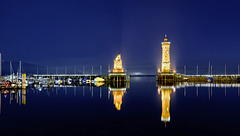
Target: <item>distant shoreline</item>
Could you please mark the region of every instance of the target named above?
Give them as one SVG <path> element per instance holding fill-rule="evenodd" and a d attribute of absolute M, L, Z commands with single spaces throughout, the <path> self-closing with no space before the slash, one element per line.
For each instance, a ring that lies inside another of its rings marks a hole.
<path fill-rule="evenodd" d="M 156 75 L 130 75 L 130 77 L 156 77 Z"/>

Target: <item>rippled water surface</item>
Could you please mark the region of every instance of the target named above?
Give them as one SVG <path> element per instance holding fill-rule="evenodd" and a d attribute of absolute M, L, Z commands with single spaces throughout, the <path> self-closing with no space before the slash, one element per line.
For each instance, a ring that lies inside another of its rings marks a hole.
<path fill-rule="evenodd" d="M 240 99 L 238 87 L 228 87 L 223 85 L 219 87 L 201 87 L 167 86 L 157 85 L 154 77 L 132 77 L 130 83 L 126 88 L 121 86 L 88 87 L 62 87 L 47 89 L 34 89 L 20 90 L 16 92 L 8 91 L 2 92 L 1 99 L 0 130 L 0 135 L 84 135 L 138 135 L 164 135 L 162 134 L 175 135 L 183 134 L 188 135 L 240 135 Z"/>

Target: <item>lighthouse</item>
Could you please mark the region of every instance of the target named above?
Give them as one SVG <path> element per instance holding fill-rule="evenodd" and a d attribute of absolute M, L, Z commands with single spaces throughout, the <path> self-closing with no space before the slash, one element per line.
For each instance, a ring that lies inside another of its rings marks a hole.
<path fill-rule="evenodd" d="M 167 73 L 171 72 L 170 65 L 170 42 L 168 41 L 167 34 L 165 34 L 164 41 L 163 43 L 162 41 L 162 56 L 161 71 L 163 73 Z"/>
<path fill-rule="evenodd" d="M 176 71 L 172 72 L 171 69 L 170 64 L 171 66 L 170 59 L 170 43 L 166 34 L 165 33 L 164 41 L 160 44 L 162 44 L 162 58 L 161 67 L 158 68 L 157 82 L 158 81 L 160 83 L 173 83 L 177 80 Z"/>

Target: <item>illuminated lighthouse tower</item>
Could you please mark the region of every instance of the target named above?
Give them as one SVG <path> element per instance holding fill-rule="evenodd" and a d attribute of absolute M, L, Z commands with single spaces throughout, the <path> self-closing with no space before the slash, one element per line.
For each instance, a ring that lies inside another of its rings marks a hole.
<path fill-rule="evenodd" d="M 173 72 L 171 71 L 170 64 L 171 66 L 170 61 L 170 42 L 169 42 L 166 34 L 165 33 L 164 41 L 162 43 L 162 59 L 161 68 L 159 68 L 158 73 L 159 71 L 157 79 L 159 83 L 173 83 L 177 80 L 176 76 L 177 78 L 175 71 Z"/>
<path fill-rule="evenodd" d="M 167 73 L 171 72 L 170 65 L 170 42 L 168 42 L 168 39 L 166 33 L 165 35 L 164 42 L 162 42 L 162 61 L 161 68 L 161 72 L 166 73 Z"/>

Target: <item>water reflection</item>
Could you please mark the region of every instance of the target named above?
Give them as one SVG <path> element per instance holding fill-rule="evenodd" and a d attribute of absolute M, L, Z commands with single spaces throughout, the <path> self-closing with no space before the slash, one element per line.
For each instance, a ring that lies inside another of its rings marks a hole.
<path fill-rule="evenodd" d="M 17 104 L 18 103 L 20 106 L 21 104 L 25 105 L 27 100 L 26 97 L 26 93 L 27 95 L 26 87 L 25 89 L 19 90 L 14 90 L 8 91 L 10 90 L 5 90 L 1 91 L 1 95 L 2 94 L 0 98 L 1 100 L 0 99 L 0 104 L 1 106 L 2 98 L 1 98 L 2 96 L 3 95 L 5 99 L 7 99 L 9 95 L 9 104 L 13 103 L 11 102 L 15 100 Z"/>
<path fill-rule="evenodd" d="M 126 92 L 126 88 L 113 88 L 109 87 L 109 91 L 112 93 L 114 101 L 114 106 L 115 104 L 116 109 L 120 111 L 121 110 L 122 100 L 123 97 L 125 92 Z"/>
<path fill-rule="evenodd" d="M 120 83 L 115 83 L 117 84 L 113 83 L 109 84 L 109 93 L 111 93 L 113 95 L 114 103 L 115 106 L 118 111 L 122 110 L 121 109 L 122 101 L 123 97 L 126 92 L 127 86 L 125 85 L 128 85 L 124 82 L 118 82 Z"/>
<path fill-rule="evenodd" d="M 46 93 L 50 97 L 60 95 L 79 97 L 80 96 L 88 97 L 89 96 L 95 99 L 97 98 L 94 96 L 99 96 L 99 98 L 108 99 L 112 96 L 115 109 L 119 111 L 122 110 L 122 104 L 124 103 L 123 98 L 126 97 L 127 91 L 129 84 L 120 82 L 121 83 L 116 83 L 106 84 L 98 82 L 100 83 L 92 83 L 91 85 L 73 86 L 66 86 L 60 85 L 54 88 L 45 88 L 40 86 L 33 89 L 11 90 L 1 90 L 0 101 L 0 114 L 2 111 L 2 100 L 9 104 L 16 103 L 19 105 L 26 105 L 27 103 L 27 94 L 30 98 L 32 94 L 37 94 L 37 95 Z M 208 88 L 208 96 L 209 100 L 213 95 L 213 91 L 215 87 L 225 88 L 225 91 L 220 93 L 224 96 L 228 96 L 227 89 L 229 87 L 237 87 L 236 95 L 239 95 L 239 90 L 240 84 L 215 84 L 185 83 L 179 83 L 175 84 L 171 84 L 165 85 L 157 84 L 158 88 L 158 93 L 161 97 L 162 104 L 162 108 L 161 121 L 165 123 L 170 122 L 170 101 L 172 94 L 177 89 L 183 88 L 184 93 L 183 94 L 184 96 L 188 96 L 187 93 L 188 87 L 196 87 L 196 96 L 201 95 L 201 89 L 205 87 Z M 30 91 L 31 95 L 28 95 L 28 91 Z M 104 93 L 107 94 L 105 97 Z M 81 93 L 78 92 L 81 91 Z"/>
<path fill-rule="evenodd" d="M 168 121 L 169 123 L 170 121 L 170 98 L 172 91 L 175 91 L 175 86 L 170 84 L 171 85 L 164 85 L 158 84 L 158 94 L 161 95 L 162 104 L 162 108 L 161 121 L 165 123 L 165 128 Z"/>
<path fill-rule="evenodd" d="M 209 102 L 213 94 L 213 88 L 224 88 L 224 93 L 222 93 L 222 95 L 227 96 L 227 88 L 237 88 L 237 94 L 239 97 L 239 90 L 240 84 L 234 83 L 221 84 L 205 83 L 190 83 L 187 82 L 183 83 L 165 84 L 164 85 L 157 82 L 158 91 L 158 95 L 162 96 L 161 97 L 162 109 L 161 117 L 161 121 L 164 122 L 166 128 L 168 122 L 170 122 L 170 106 L 171 94 L 182 88 L 183 90 L 183 95 L 184 97 L 188 96 L 187 93 L 187 88 L 190 87 L 195 87 L 196 89 L 196 96 L 200 95 L 199 94 L 199 88 L 207 88 L 208 90 L 208 96 Z"/>
<path fill-rule="evenodd" d="M 128 83 L 121 82 L 117 83 L 112 83 L 106 84 L 103 82 L 97 82 L 99 83 L 94 83 L 85 85 L 77 86 L 70 86 L 60 85 L 56 86 L 53 88 L 49 88 L 41 86 L 38 86 L 34 88 L 30 88 L 31 93 L 30 91 L 29 93 L 38 95 L 42 94 L 46 94 L 48 97 L 52 96 L 52 97 L 64 94 L 64 96 L 70 96 L 69 92 L 73 91 L 73 97 L 77 96 L 77 92 L 81 90 L 82 94 L 81 95 L 86 97 L 85 94 L 88 93 L 88 89 L 91 97 L 94 98 L 95 93 L 98 92 L 99 94 L 99 98 L 102 98 L 102 91 L 105 87 L 108 93 L 108 99 L 110 99 L 110 95 L 114 96 L 113 97 L 113 103 L 118 111 L 120 112 L 123 101 L 124 94 L 126 94 L 127 90 L 127 88 L 130 88 Z M 26 105 L 27 103 L 27 92 L 26 87 L 25 89 L 19 90 L 1 90 L 0 101 L 0 112 L 1 114 L 2 103 L 3 99 L 5 102 L 9 97 L 9 104 L 16 103 L 20 105 Z M 1 97 L 4 96 L 4 98 Z"/>
<path fill-rule="evenodd" d="M 22 104 L 24 104 L 25 106 L 26 102 L 26 88 L 24 89 L 22 89 Z"/>

